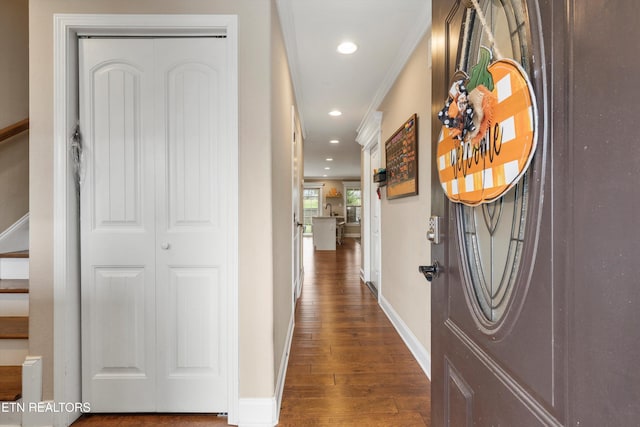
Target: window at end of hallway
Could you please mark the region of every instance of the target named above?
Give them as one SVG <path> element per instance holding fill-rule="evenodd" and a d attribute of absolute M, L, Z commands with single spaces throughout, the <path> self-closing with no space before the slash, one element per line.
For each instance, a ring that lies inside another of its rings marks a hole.
<path fill-rule="evenodd" d="M 344 182 L 344 192 L 346 211 L 346 223 L 355 225 L 360 223 L 361 219 L 361 190 L 359 182 Z"/>
<path fill-rule="evenodd" d="M 303 235 L 312 235 L 312 217 L 317 216 L 321 216 L 321 186 L 305 186 L 303 196 L 303 222 L 304 226 L 303 231 Z"/>

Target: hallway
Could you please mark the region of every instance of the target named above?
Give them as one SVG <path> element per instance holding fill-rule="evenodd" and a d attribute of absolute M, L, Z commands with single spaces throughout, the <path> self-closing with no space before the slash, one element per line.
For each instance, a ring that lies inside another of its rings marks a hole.
<path fill-rule="evenodd" d="M 304 238 L 305 282 L 296 312 L 296 323 L 287 372 L 281 409 L 279 426 L 430 426 L 430 384 L 425 375 L 367 288 L 359 282 L 360 244 L 353 239 L 345 239 L 344 244 L 335 251 L 314 252 L 311 238 Z M 226 418 L 203 415 L 86 415 L 73 426 L 129 427 L 151 425 L 194 427 L 199 426 L 226 425 Z"/>
<path fill-rule="evenodd" d="M 296 311 L 296 324 L 289 361 L 280 416 L 280 426 L 320 425 L 363 426 L 430 426 L 430 384 L 425 375 L 379 306 L 368 288 L 360 282 L 360 244 L 353 239 L 345 239 L 344 245 L 338 246 L 337 251 L 313 251 L 312 238 L 304 238 L 304 259 L 305 277 L 303 290 Z"/>

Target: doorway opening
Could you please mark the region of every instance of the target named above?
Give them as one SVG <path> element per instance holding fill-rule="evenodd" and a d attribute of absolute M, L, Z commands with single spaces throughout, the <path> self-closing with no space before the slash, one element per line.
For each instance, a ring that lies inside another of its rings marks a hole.
<path fill-rule="evenodd" d="M 92 404 L 92 412 L 227 412 L 227 312 L 228 273 L 225 261 L 228 188 L 227 144 L 226 37 L 177 38 L 98 38 L 79 39 L 80 130 L 83 134 L 80 189 L 83 400 Z"/>
<path fill-rule="evenodd" d="M 69 147 L 70 136 L 74 133 L 78 115 L 78 54 L 77 39 L 79 35 L 92 36 L 112 35 L 117 36 L 218 36 L 225 33 L 228 42 L 227 61 L 229 80 L 227 89 L 231 99 L 228 121 L 229 131 L 228 143 L 225 148 L 230 165 L 238 165 L 237 68 L 237 17 L 233 15 L 106 15 L 60 14 L 54 18 L 54 147 L 55 153 L 54 174 L 54 290 L 54 397 L 56 401 L 81 401 L 82 393 L 81 387 L 80 288 L 80 242 L 78 199 L 74 165 L 71 159 Z M 226 248 L 229 290 L 226 300 L 229 309 L 227 317 L 229 334 L 227 371 L 229 375 L 228 388 L 228 411 L 230 423 L 237 423 L 238 409 L 238 304 L 237 300 L 238 268 L 237 242 L 238 238 L 238 184 L 236 174 L 231 174 L 229 182 L 229 197 L 225 204 L 229 220 L 226 228 L 229 238 Z M 56 414 L 56 425 L 69 425 L 79 413 Z"/>
<path fill-rule="evenodd" d="M 321 215 L 322 187 L 320 186 L 311 186 L 307 184 L 304 188 L 303 205 L 304 218 L 303 225 L 304 223 L 303 234 L 305 236 L 312 236 L 312 218 Z"/>

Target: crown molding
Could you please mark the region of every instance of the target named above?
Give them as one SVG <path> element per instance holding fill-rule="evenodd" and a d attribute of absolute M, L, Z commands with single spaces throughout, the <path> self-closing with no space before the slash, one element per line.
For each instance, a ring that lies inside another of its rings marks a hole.
<path fill-rule="evenodd" d="M 365 117 L 365 121 L 359 126 L 358 133 L 355 140 L 362 146 L 362 150 L 367 150 L 374 144 L 378 142 L 379 132 L 380 134 L 383 113 L 379 111 L 373 111 Z"/>

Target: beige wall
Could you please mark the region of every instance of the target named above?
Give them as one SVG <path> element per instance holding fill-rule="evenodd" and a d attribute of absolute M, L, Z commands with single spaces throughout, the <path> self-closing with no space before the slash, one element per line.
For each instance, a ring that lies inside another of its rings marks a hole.
<path fill-rule="evenodd" d="M 382 131 L 382 141 L 386 141 L 413 113 L 417 113 L 419 146 L 418 150 L 419 174 L 419 195 L 393 200 L 386 199 L 386 193 L 383 189 L 381 212 L 382 256 L 382 294 L 429 353 L 431 348 L 430 301 L 430 285 L 418 272 L 418 265 L 430 264 L 430 248 L 425 236 L 427 218 L 430 214 L 431 198 L 430 194 L 431 158 L 431 117 L 430 105 L 431 93 L 430 74 L 427 61 L 428 45 L 431 36 L 427 35 L 419 44 L 392 88 L 378 109 L 383 112 Z M 384 150 L 382 150 L 383 162 L 384 166 Z"/>
<path fill-rule="evenodd" d="M 195 14 L 237 14 L 239 22 L 239 211 L 239 339 L 240 397 L 272 397 L 274 391 L 273 312 L 273 265 L 272 222 L 271 156 L 270 105 L 270 44 L 272 3 L 268 0 L 121 0 L 99 1 L 73 0 L 30 0 L 29 21 L 31 49 L 30 58 L 31 171 L 30 175 L 31 205 L 31 294 L 30 353 L 44 355 L 44 398 L 51 398 L 53 394 L 53 201 L 52 197 L 53 165 L 52 137 L 53 133 L 53 13 L 132 13 Z"/>
<path fill-rule="evenodd" d="M 274 0 L 272 0 L 271 69 L 272 92 L 271 97 L 271 134 L 272 154 L 271 158 L 272 176 L 271 184 L 273 200 L 273 251 L 274 263 L 273 290 L 274 324 L 274 375 L 278 375 L 282 359 L 285 355 L 285 347 L 288 329 L 293 311 L 292 300 L 293 296 L 292 281 L 293 283 L 292 234 L 293 215 L 292 210 L 292 131 L 291 108 L 295 101 L 280 22 Z"/>
<path fill-rule="evenodd" d="M 5 230 L 26 214 L 29 210 L 29 140 L 28 131 L 7 140 L 0 146 L 0 233 Z"/>
<path fill-rule="evenodd" d="M 0 130 L 28 117 L 29 111 L 28 68 L 28 0 L 2 0 L 0 4 L 0 52 L 4 58 L 0 62 Z M 28 131 L 9 139 L 0 145 L 0 234 L 29 211 L 28 193 L 29 177 L 28 158 L 29 142 Z"/>

